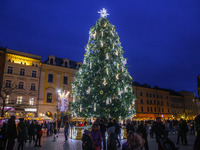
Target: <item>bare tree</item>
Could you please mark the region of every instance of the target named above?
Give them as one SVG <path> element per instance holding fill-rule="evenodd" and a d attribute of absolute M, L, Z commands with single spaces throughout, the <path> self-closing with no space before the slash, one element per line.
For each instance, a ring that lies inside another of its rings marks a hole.
<path fill-rule="evenodd" d="M 6 110 L 5 111 L 5 107 L 8 105 L 11 105 L 13 102 L 6 103 L 6 101 L 8 97 L 9 96 L 13 93 L 13 89 L 14 91 L 17 87 L 17 85 L 15 84 L 7 84 L 4 82 L 3 82 L 1 87 L 0 90 L 1 88 L 0 95 L 0 99 L 2 102 L 2 107 L 0 108 L 1 110 L 1 117 L 4 117 L 4 114 L 13 108 L 10 108 Z"/>

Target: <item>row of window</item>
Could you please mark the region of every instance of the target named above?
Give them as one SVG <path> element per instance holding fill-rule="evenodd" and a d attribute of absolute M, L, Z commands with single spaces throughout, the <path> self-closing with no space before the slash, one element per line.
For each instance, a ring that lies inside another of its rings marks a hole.
<path fill-rule="evenodd" d="M 23 102 L 23 96 L 17 96 L 16 104 L 22 104 Z M 31 97 L 30 99 L 29 97 L 29 105 L 34 105 L 35 103 L 35 98 Z M 10 100 L 8 99 L 10 98 L 8 94 L 5 102 L 7 103 L 5 104 L 9 104 Z"/>
<path fill-rule="evenodd" d="M 12 85 L 12 81 L 10 80 L 6 80 L 5 86 L 7 87 L 5 88 L 11 88 Z M 36 89 L 36 84 L 35 83 L 31 83 L 30 89 L 31 91 L 35 91 Z M 17 88 L 20 89 L 24 89 L 24 82 L 19 82 Z"/>
<path fill-rule="evenodd" d="M 156 94 L 146 93 L 146 97 L 152 97 L 156 98 L 154 97 L 161 98 L 162 100 L 163 96 L 161 95 L 156 95 L 158 96 L 154 95 Z M 140 92 L 140 96 L 143 96 L 143 92 Z M 168 96 L 166 96 L 166 99 L 168 99 Z"/>
<path fill-rule="evenodd" d="M 54 80 L 53 75 L 53 74 L 48 74 L 48 82 L 53 83 L 53 78 Z M 65 76 L 63 78 L 63 84 L 67 85 L 68 83 L 68 78 L 69 77 Z"/>
<path fill-rule="evenodd" d="M 8 66 L 7 73 L 9 74 L 13 74 L 13 67 L 12 66 Z M 25 69 L 21 68 L 19 73 L 21 76 L 25 76 Z M 36 77 L 37 76 L 37 72 L 34 70 L 32 70 L 32 77 Z"/>
<path fill-rule="evenodd" d="M 153 112 L 153 107 L 147 107 L 147 112 Z M 162 109 L 163 114 L 164 112 L 164 108 L 161 109 L 160 106 L 158 109 L 158 112 L 161 112 Z M 157 112 L 157 108 L 155 106 L 154 108 L 154 112 Z M 142 113 L 144 110 L 142 105 L 141 110 Z M 169 108 L 167 109 L 169 114 L 170 111 Z"/>
<path fill-rule="evenodd" d="M 53 99 L 52 95 L 54 94 L 50 93 L 47 93 L 47 97 L 46 102 L 48 103 L 52 103 L 53 100 L 52 97 Z M 17 96 L 16 104 L 22 104 L 23 102 L 23 96 Z M 34 105 L 35 103 L 35 98 L 31 97 L 30 99 L 29 97 L 29 105 Z M 7 104 L 9 104 L 10 100 L 9 101 L 10 96 L 8 94 L 5 102 Z"/>
<path fill-rule="evenodd" d="M 163 105 L 163 101 L 159 102 L 161 101 L 157 101 L 157 104 L 155 99 L 154 101 L 151 100 L 146 100 L 147 105 L 148 104 L 152 104 L 157 105 L 155 104 L 159 105 Z M 140 101 L 140 104 L 144 104 L 144 102 L 142 98 Z M 167 106 L 169 106 L 169 102 L 167 100 Z"/>

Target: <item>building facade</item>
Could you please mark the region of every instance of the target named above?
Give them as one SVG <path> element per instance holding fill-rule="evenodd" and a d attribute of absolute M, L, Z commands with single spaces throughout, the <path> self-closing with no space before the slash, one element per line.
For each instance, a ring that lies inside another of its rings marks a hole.
<path fill-rule="evenodd" d="M 134 83 L 133 86 L 133 91 L 136 97 L 135 104 L 136 114 L 134 118 L 137 119 L 147 119 L 152 120 L 156 118 L 157 117 L 161 117 L 166 119 L 174 117 L 172 115 L 172 114 L 170 98 L 169 92 L 164 91 L 152 88 L 145 85 L 142 85 L 138 83 Z"/>
<path fill-rule="evenodd" d="M 38 116 L 42 116 L 46 115 L 50 117 L 56 117 L 59 111 L 58 108 L 58 91 L 67 91 L 71 92 L 71 84 L 73 80 L 75 74 L 77 70 L 80 66 L 82 62 L 74 62 L 67 59 L 56 58 L 56 57 L 52 55 L 48 57 L 48 60 L 43 63 L 42 62 L 40 77 L 40 88 L 38 110 Z"/>
<path fill-rule="evenodd" d="M 194 119 L 194 118 L 198 113 L 200 109 L 200 104 L 199 100 L 195 98 L 195 94 L 192 92 L 184 91 L 176 92 L 170 89 L 164 89 L 157 87 L 151 88 L 151 86 L 144 84 L 142 85 L 136 82 L 134 83 L 133 84 L 133 91 L 136 97 L 135 104 L 136 113 L 134 117 L 136 119 L 154 119 L 157 117 L 161 117 L 164 119 L 182 118 L 185 119 Z"/>
<path fill-rule="evenodd" d="M 4 52 L 5 54 L 5 60 L 4 65 L 3 74 L 0 74 L 3 76 L 2 80 L 2 84 L 5 84 L 5 87 L 8 88 L 15 87 L 12 91 L 10 95 L 7 95 L 6 104 L 8 106 L 14 108 L 5 115 L 8 115 L 14 113 L 15 115 L 20 117 L 23 116 L 35 116 L 37 112 L 37 103 L 38 95 L 39 79 L 41 62 L 41 58 L 40 56 L 22 52 L 13 50 L 6 48 Z"/>

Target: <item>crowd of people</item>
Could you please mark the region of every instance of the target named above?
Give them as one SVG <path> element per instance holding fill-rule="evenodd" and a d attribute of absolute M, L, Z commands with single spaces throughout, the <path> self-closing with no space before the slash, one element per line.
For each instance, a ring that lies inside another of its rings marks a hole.
<path fill-rule="evenodd" d="M 56 121 L 52 122 L 48 121 L 49 122 L 43 121 L 45 122 L 40 123 L 37 121 L 24 120 L 24 118 L 19 118 L 19 122 L 17 122 L 17 125 L 15 120 L 16 120 L 15 116 L 11 116 L 11 118 L 6 122 L 4 122 L 2 127 L 0 131 L 0 137 L 1 135 L 0 142 L 0 150 L 13 150 L 13 147 L 14 149 L 16 138 L 18 142 L 17 148 L 18 146 L 18 150 L 23 150 L 24 146 L 24 143 L 29 142 L 34 142 L 35 147 L 42 147 L 41 142 L 41 138 L 44 132 L 45 132 L 47 136 L 49 136 L 54 135 L 53 140 L 55 140 L 60 129 L 61 125 L 61 121 Z"/>
<path fill-rule="evenodd" d="M 177 133 L 177 139 L 176 144 L 179 144 L 181 138 L 181 144 L 188 145 L 187 135 L 189 131 L 191 135 L 196 133 L 196 139 L 194 143 L 194 150 L 200 150 L 200 115 L 195 118 L 195 121 L 187 121 L 182 119 L 178 120 L 165 120 L 161 121 L 162 118 L 158 117 L 155 121 L 136 121 L 126 120 L 126 123 L 121 124 L 116 120 L 111 118 L 107 120 L 106 118 L 97 119 L 94 123 L 90 122 L 84 122 L 83 125 L 92 125 L 90 130 L 84 130 L 82 137 L 82 150 L 101 150 L 99 149 L 108 150 L 116 150 L 122 146 L 122 150 L 143 150 L 141 149 L 149 150 L 148 139 L 148 133 L 151 138 L 155 138 L 158 145 L 158 150 L 176 150 L 178 149 L 168 136 L 170 132 L 173 134 Z M 5 150 L 13 150 L 15 144 L 16 138 L 18 142 L 17 144 L 18 150 L 23 150 L 25 142 L 34 142 L 35 147 L 41 147 L 41 138 L 44 133 L 48 136 L 54 135 L 52 139 L 55 142 L 61 127 L 61 122 L 60 120 L 52 122 L 46 121 L 38 123 L 37 121 L 24 120 L 22 117 L 16 125 L 15 116 L 11 116 L 7 123 L 5 121 L 0 131 L 0 149 Z M 66 121 L 64 125 L 64 131 L 65 141 L 67 141 L 69 136 L 69 130 L 75 126 L 80 126 L 80 123 Z M 121 131 L 122 127 L 126 129 L 127 140 L 121 146 Z"/>

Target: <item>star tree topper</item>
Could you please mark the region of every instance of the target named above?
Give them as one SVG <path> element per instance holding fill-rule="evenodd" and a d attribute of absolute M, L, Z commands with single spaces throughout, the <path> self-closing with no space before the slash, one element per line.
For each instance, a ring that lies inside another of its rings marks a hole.
<path fill-rule="evenodd" d="M 102 8 L 104 9 L 97 12 L 101 14 L 101 18 L 102 16 L 103 18 L 108 16 L 110 14 L 108 14 L 106 9 L 104 8 Z"/>

